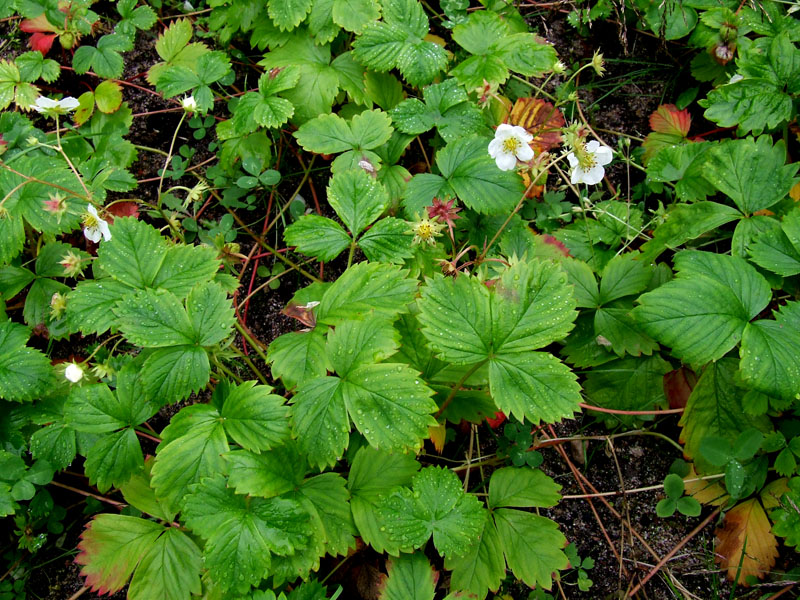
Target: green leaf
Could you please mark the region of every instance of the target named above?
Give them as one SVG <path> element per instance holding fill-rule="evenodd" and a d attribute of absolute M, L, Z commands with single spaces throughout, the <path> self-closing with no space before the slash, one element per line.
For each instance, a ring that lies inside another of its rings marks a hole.
<path fill-rule="evenodd" d="M 490 387 L 493 399 L 500 410 L 521 420 L 525 417 L 537 425 L 540 421 L 556 422 L 564 418 L 570 418 L 578 411 L 581 400 L 580 389 L 577 378 L 568 367 L 551 354 L 542 352 L 519 352 L 500 355 L 492 359 L 489 364 Z"/>
<path fill-rule="evenodd" d="M 217 256 L 217 252 L 214 248 L 207 246 L 201 246 L 174 245 L 168 247 L 162 263 L 151 284 L 152 288 L 161 288 L 171 292 L 181 299 L 185 298 L 195 286 L 212 280 L 219 270 L 221 262 Z"/>
<path fill-rule="evenodd" d="M 663 344 L 670 346 L 674 355 L 691 364 L 701 364 L 721 358 L 740 341 L 745 324 L 768 305 L 771 295 L 768 282 L 751 266 L 741 258 L 694 251 L 685 251 L 676 255 L 675 264 L 678 274 L 676 278 L 639 298 L 640 306 L 633 310 L 633 315 L 647 333 Z"/>
<path fill-rule="evenodd" d="M 451 589 L 468 592 L 484 598 L 489 590 L 497 591 L 506 574 L 506 568 L 502 545 L 493 519 L 487 515 L 478 543 L 471 545 L 465 555 L 461 557 L 446 557 L 445 568 L 451 570 Z"/>
<path fill-rule="evenodd" d="M 310 10 L 311 10 L 312 0 L 268 0 L 268 14 L 278 28 L 283 31 L 289 31 L 294 29 L 303 21 Z"/>
<path fill-rule="evenodd" d="M 398 350 L 400 344 L 399 333 L 388 321 L 344 321 L 328 334 L 327 353 L 331 364 L 336 373 L 345 378 L 356 369 L 364 365 L 371 364 L 382 361 L 391 356 Z"/>
<path fill-rule="evenodd" d="M 75 557 L 75 562 L 83 566 L 81 573 L 86 579 L 86 583 L 89 588 L 103 592 L 114 593 L 124 587 L 134 570 L 164 532 L 165 527 L 155 522 L 131 516 L 108 514 L 99 514 L 86 527 L 79 545 L 80 553 Z"/>
<path fill-rule="evenodd" d="M 390 112 L 392 118 L 399 130 L 412 135 L 418 135 L 436 127 L 444 140 L 449 143 L 466 136 L 480 132 L 483 128 L 483 118 L 480 112 L 469 100 L 468 96 L 455 79 L 449 79 L 442 83 L 429 86 L 423 90 L 424 103 L 414 98 L 403 101 Z"/>
<path fill-rule="evenodd" d="M 734 378 L 737 368 L 737 360 L 725 358 L 708 364 L 691 393 L 679 424 L 683 428 L 680 439 L 685 445 L 685 454 L 694 459 L 701 469 L 707 469 L 707 464 L 700 458 L 700 446 L 703 439 L 708 436 L 715 436 L 728 440 L 731 444 L 736 440 L 740 433 L 753 427 L 765 432 L 771 429 L 769 418 L 763 415 L 758 417 L 746 415 L 742 409 L 743 390 L 737 387 Z"/>
<path fill-rule="evenodd" d="M 166 254 L 166 243 L 155 228 L 132 217 L 117 217 L 109 227 L 112 236 L 110 240 L 101 244 L 98 250 L 98 259 L 104 271 L 117 281 L 139 289 L 150 287 L 154 281 Z"/>
<path fill-rule="evenodd" d="M 568 282 L 573 288 L 576 306 L 582 308 L 595 308 L 601 305 L 599 289 L 594 273 L 587 263 L 580 260 L 570 258 L 566 258 L 562 261 L 561 266 L 568 276 Z"/>
<path fill-rule="evenodd" d="M 472 544 L 476 544 L 484 524 L 485 510 L 477 498 L 464 492 L 458 476 L 450 470 L 437 467 L 427 467 L 412 477 L 412 489 L 400 488 L 384 499 L 379 509 L 390 537 L 400 545 L 401 550 L 410 551 L 423 545 L 433 535 L 434 545 L 442 556 L 463 556 Z"/>
<path fill-rule="evenodd" d="M 490 481 L 488 504 L 490 509 L 506 507 L 551 507 L 556 505 L 562 496 L 558 493 L 562 487 L 538 469 L 526 468 L 504 467 L 493 472 Z"/>
<path fill-rule="evenodd" d="M 232 304 L 222 286 L 215 282 L 195 286 L 186 299 L 186 312 L 194 330 L 193 341 L 202 346 L 211 346 L 221 341 L 230 335 L 235 318 Z"/>
<path fill-rule="evenodd" d="M 656 258 L 667 249 L 673 249 L 690 240 L 695 239 L 729 222 L 743 218 L 737 209 L 721 204 L 712 202 L 697 202 L 693 204 L 674 204 L 667 214 L 667 220 L 656 228 L 652 239 L 642 245 L 639 260 L 645 263 L 654 263 Z"/>
<path fill-rule="evenodd" d="M 116 306 L 115 311 L 118 318 L 118 326 L 127 339 L 133 343 L 143 347 L 158 348 L 186 344 L 193 344 L 195 340 L 193 325 L 180 302 L 172 293 L 162 290 L 145 289 L 126 298 Z"/>
<path fill-rule="evenodd" d="M 631 315 L 633 307 L 630 302 L 620 301 L 611 306 L 597 309 L 594 320 L 594 331 L 602 343 L 609 344 L 612 350 L 621 358 L 626 354 L 633 356 L 650 355 L 653 351 L 658 349 L 658 344 L 651 338 L 642 332 L 641 326 L 635 321 Z"/>
<path fill-rule="evenodd" d="M 800 315 L 800 303 L 789 302 L 774 313 L 775 320 L 759 320 L 748 324 L 743 333 L 741 351 L 741 373 L 743 381 L 753 389 L 773 397 L 780 398 L 790 402 L 797 399 L 800 388 Z"/>
<path fill-rule="evenodd" d="M 507 562 L 515 577 L 531 587 L 540 586 L 549 590 L 552 586 L 552 572 L 567 568 L 568 559 L 561 549 L 566 545 L 566 539 L 558 529 L 558 525 L 549 519 L 523 511 L 506 508 L 501 508 L 494 511 L 495 522 Z M 530 540 L 537 540 L 536 552 L 530 552 Z"/>
<path fill-rule="evenodd" d="M 792 108 L 792 98 L 772 82 L 761 78 L 747 78 L 742 80 L 717 87 L 709 92 L 707 99 L 698 101 L 699 105 L 705 108 L 704 117 L 722 127 L 739 127 L 744 131 L 759 133 L 766 128 L 773 129 L 790 119 Z"/>
<path fill-rule="evenodd" d="M 85 472 L 91 485 L 96 485 L 101 494 L 107 492 L 112 486 L 117 487 L 127 482 L 132 474 L 144 467 L 144 460 L 141 448 L 133 428 L 126 428 L 121 431 L 103 436 L 93 444 L 86 455 Z"/>
<path fill-rule="evenodd" d="M 237 494 L 245 494 L 267 498 L 280 495 L 295 489 L 302 483 L 306 468 L 305 462 L 293 443 L 259 454 L 241 450 L 227 453 L 224 457 L 230 467 L 229 486 L 235 488 Z"/>
<path fill-rule="evenodd" d="M 487 152 L 488 142 L 485 138 L 466 137 L 449 144 L 436 155 L 436 163 L 440 170 L 441 176 L 449 185 L 457 197 L 468 207 L 480 213 L 491 215 L 508 213 L 516 206 L 525 191 L 522 181 L 513 171 L 501 171 Z M 408 216 L 414 216 L 408 210 L 419 211 L 424 207 L 431 204 L 435 193 L 429 196 L 430 190 L 421 195 L 415 188 L 418 175 L 409 182 L 404 204 Z"/>
<path fill-rule="evenodd" d="M 45 460 L 56 469 L 63 469 L 70 465 L 77 454 L 75 430 L 62 423 L 53 423 L 35 431 L 31 437 L 30 448 L 32 456 L 38 460 Z"/>
<path fill-rule="evenodd" d="M 404 554 L 397 558 L 390 560 L 387 564 L 388 577 L 381 590 L 379 600 L 433 600 L 435 594 L 436 578 L 435 573 L 424 553 L 417 552 L 409 555 Z"/>
<path fill-rule="evenodd" d="M 44 58 L 41 52 L 35 51 L 31 51 L 18 55 L 14 62 L 18 68 L 21 80 L 27 82 L 33 82 L 41 78 L 47 83 L 51 83 L 59 77 L 61 71 L 60 66 L 56 61 Z"/>
<path fill-rule="evenodd" d="M 413 256 L 412 241 L 413 236 L 406 222 L 392 217 L 384 217 L 367 230 L 358 241 L 358 245 L 371 262 L 402 263 Z"/>
<path fill-rule="evenodd" d="M 445 49 L 432 42 L 422 40 L 429 33 L 429 22 L 422 6 L 417 0 L 387 0 L 383 5 L 383 21 L 369 23 L 353 43 L 353 55 L 356 60 L 375 71 L 384 72 L 396 67 L 410 85 L 417 87 L 430 83 L 439 72 L 447 66 L 448 58 Z"/>
<path fill-rule="evenodd" d="M 338 473 L 325 473 L 307 479 L 300 484 L 295 497 L 302 500 L 304 506 L 308 511 L 318 533 L 314 537 L 318 543 L 318 556 L 328 554 L 332 556 L 345 555 L 355 546 L 355 535 L 357 534 L 351 513 L 349 501 L 349 494 L 346 487 L 347 481 Z"/>
<path fill-rule="evenodd" d="M 653 275 L 653 267 L 642 261 L 636 253 L 628 253 L 614 257 L 608 262 L 603 270 L 599 291 L 600 299 L 600 304 L 606 304 L 622 297 L 638 294 L 647 287 Z"/>
<path fill-rule="evenodd" d="M 773 145 L 770 136 L 762 136 L 756 139 L 750 138 L 735 140 L 726 140 L 715 147 L 709 152 L 703 176 L 717 189 L 731 198 L 744 214 L 749 214 L 771 207 L 787 195 L 795 182 L 794 178 L 798 169 L 797 165 L 784 165 L 786 154 L 785 144 L 781 141 Z"/>
<path fill-rule="evenodd" d="M 343 396 L 343 383 L 338 377 L 322 377 L 300 384 L 293 400 L 293 412 L 294 426 L 299 435 L 298 442 L 301 451 L 306 455 L 311 466 L 320 466 L 333 465 L 341 456 L 347 447 L 350 424 Z"/>
<path fill-rule="evenodd" d="M 104 113 L 113 113 L 119 108 L 122 102 L 122 89 L 120 85 L 115 82 L 106 80 L 100 83 L 94 91 L 95 99 L 98 109 Z"/>
<path fill-rule="evenodd" d="M 384 186 L 371 177 L 362 169 L 358 169 L 336 173 L 330 180 L 327 190 L 329 203 L 348 228 L 354 237 L 361 233 L 365 228 L 377 219 L 389 204 L 389 198 Z"/>
<path fill-rule="evenodd" d="M 601 407 L 632 411 L 662 409 L 667 403 L 663 388 L 663 376 L 672 369 L 671 365 L 657 355 L 649 357 L 619 359 L 594 368 L 587 375 L 584 384 L 584 389 L 590 404 Z M 598 416 L 603 418 L 609 426 L 623 424 L 628 427 L 633 427 L 639 419 L 650 420 L 647 415 L 612 415 L 606 413 Z"/>
<path fill-rule="evenodd" d="M 39 351 L 26 346 L 29 334 L 27 328 L 9 321 L 0 322 L 0 398 L 12 401 L 31 401 L 46 392 L 53 382 L 53 370 L 47 357 Z"/>
<path fill-rule="evenodd" d="M 352 462 L 347 484 L 351 495 L 350 503 L 354 522 L 362 539 L 378 552 L 387 552 L 396 557 L 399 553 L 399 545 L 391 540 L 377 509 L 384 496 L 395 486 L 411 486 L 412 476 L 421 467 L 412 454 L 391 454 L 366 446 L 358 450 Z"/>
<path fill-rule="evenodd" d="M 71 330 L 88 334 L 92 333 L 101 334 L 114 326 L 118 321 L 113 309 L 127 294 L 133 292 L 132 288 L 109 277 L 96 280 L 79 282 L 73 291 L 68 294 L 66 314 Z"/>
<path fill-rule="evenodd" d="M 133 474 L 129 480 L 124 484 L 119 487 L 126 502 L 143 512 L 165 521 L 172 521 L 174 518 L 174 513 L 169 512 L 156 498 L 155 494 L 150 484 L 151 479 L 150 474 L 153 461 L 153 457 L 149 457 L 145 462 L 144 469 Z"/>
<path fill-rule="evenodd" d="M 272 393 L 272 387 L 261 385 L 257 385 L 255 381 L 248 381 L 238 385 L 233 385 L 223 404 L 220 414 L 224 421 L 225 431 L 237 443 L 244 448 L 257 453 L 262 450 L 267 450 L 288 440 L 290 435 L 289 417 L 290 413 L 283 397 Z"/>
<path fill-rule="evenodd" d="M 714 187 L 704 177 L 706 163 L 708 159 L 707 153 L 717 144 L 713 142 L 703 142 L 672 146 L 668 146 L 657 153 L 649 162 L 647 166 L 647 173 L 649 178 L 657 182 L 676 182 L 675 191 L 679 199 L 686 201 L 701 201 L 714 193 Z M 675 207 L 675 211 L 682 207 Z"/>
<path fill-rule="evenodd" d="M 407 311 L 407 306 L 414 298 L 417 288 L 416 281 L 407 278 L 407 271 L 391 265 L 364 262 L 352 266 L 327 289 L 317 309 L 317 322 L 334 326 L 344 320 L 383 317 L 390 318 Z"/>
<path fill-rule="evenodd" d="M 304 215 L 284 230 L 284 238 L 288 246 L 295 246 L 299 252 L 325 262 L 333 260 L 352 243 L 352 239 L 338 223 L 326 217 L 315 215 Z"/>
<path fill-rule="evenodd" d="M 9 300 L 15 296 L 32 282 L 36 277 L 35 273 L 25 268 L 8 265 L 0 268 L 0 297 Z"/>
<path fill-rule="evenodd" d="M 334 0 L 332 8 L 332 18 L 335 23 L 344 29 L 351 32 L 360 33 L 367 24 L 377 20 L 380 16 L 380 4 L 375 0 Z"/>
<path fill-rule="evenodd" d="M 181 508 L 192 485 L 217 473 L 224 472 L 225 464 L 221 455 L 229 450 L 225 432 L 217 411 L 205 405 L 194 405 L 183 409 L 173 418 L 170 424 L 162 433 L 163 440 L 157 451 L 157 455 L 152 471 L 152 485 L 158 498 L 171 510 L 177 511 Z M 175 435 L 175 430 L 181 434 Z"/>
<path fill-rule="evenodd" d="M 89 433 L 105 433 L 140 424 L 155 414 L 157 408 L 149 404 L 143 396 L 141 387 L 133 368 L 125 367 L 118 375 L 118 386 L 117 393 L 113 395 L 105 383 L 72 387 L 65 409 L 65 420 L 74 430 Z"/>
<path fill-rule="evenodd" d="M 200 577 L 202 564 L 200 550 L 192 539 L 177 528 L 168 527 L 141 559 L 129 587 L 128 596 L 131 600 L 143 600 L 156 597 L 168 600 L 188 600 L 194 595 L 199 595 L 202 589 Z"/>
<path fill-rule="evenodd" d="M 204 551 L 204 563 L 210 577 L 222 590 L 242 594 L 268 576 L 272 554 L 285 555 L 300 552 L 306 544 L 309 521 L 308 515 L 297 502 L 278 498 L 265 499 L 236 497 L 230 489 L 226 489 L 224 477 L 217 475 L 202 482 L 187 499 L 183 517 L 189 527 L 207 540 Z"/>
<path fill-rule="evenodd" d="M 271 371 L 273 378 L 282 378 L 285 388 L 290 389 L 318 377 L 324 376 L 328 368 L 328 361 L 325 352 L 325 342 L 322 329 L 315 329 L 310 332 L 293 332 L 282 335 L 276 339 L 269 345 L 268 358 L 271 364 Z"/>
<path fill-rule="evenodd" d="M 210 374 L 210 367 L 207 353 L 201 348 L 194 346 L 177 346 L 158 349 L 149 354 L 142 367 L 142 377 L 147 393 L 147 397 L 161 406 L 169 403 L 178 401 L 203 388 L 208 382 Z"/>
<path fill-rule="evenodd" d="M 125 36 L 118 34 L 109 34 L 100 38 L 96 48 L 84 45 L 77 49 L 73 57 L 73 67 L 77 73 L 82 74 L 92 69 L 98 76 L 107 79 L 115 79 L 121 77 L 123 70 L 123 59 L 120 52 L 128 51 L 133 48 L 132 40 Z"/>
<path fill-rule="evenodd" d="M 157 38 L 155 46 L 156 51 L 163 61 L 152 66 L 148 71 L 147 80 L 152 85 L 156 85 L 161 75 L 168 66 L 179 66 L 190 68 L 195 67 L 200 56 L 210 52 L 203 43 L 190 43 L 193 33 L 192 22 L 188 19 L 177 19 Z"/>

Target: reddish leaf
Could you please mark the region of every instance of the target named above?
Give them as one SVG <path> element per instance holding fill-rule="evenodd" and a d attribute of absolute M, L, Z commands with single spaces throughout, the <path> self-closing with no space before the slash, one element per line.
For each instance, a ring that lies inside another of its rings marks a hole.
<path fill-rule="evenodd" d="M 50 50 L 57 35 L 55 34 L 49 34 L 38 32 L 32 34 L 28 42 L 30 48 L 35 51 L 39 51 L 42 55 L 46 55 Z"/>
<path fill-rule="evenodd" d="M 728 578 L 732 580 L 738 576 L 738 584 L 747 586 L 747 578 L 751 576 L 762 578 L 774 565 L 778 554 L 776 537 L 772 534 L 770 523 L 763 508 L 756 497 L 738 504 L 726 513 L 722 528 L 715 531 L 718 541 L 716 549 L 716 560 L 722 568 L 727 570 Z"/>
<path fill-rule="evenodd" d="M 163 532 L 165 528 L 156 522 L 129 516 L 109 514 L 100 514 L 89 523 L 82 534 L 79 545 L 80 553 L 75 557 L 75 562 L 83 566 L 81 572 L 86 578 L 86 585 L 101 594 L 113 593 L 124 587 L 139 562 Z"/>
<path fill-rule="evenodd" d="M 313 329 L 316 324 L 316 317 L 312 309 L 320 302 L 312 302 L 305 305 L 289 304 L 280 312 L 289 317 L 295 318 L 308 327 Z"/>
<path fill-rule="evenodd" d="M 138 218 L 139 214 L 138 209 L 138 204 L 135 202 L 125 201 L 127 202 L 120 202 L 109 205 L 105 211 L 114 217 L 131 217 Z M 113 223 L 113 218 L 108 219 Z"/>
<path fill-rule="evenodd" d="M 650 125 L 653 131 L 646 138 L 643 144 L 645 150 L 643 158 L 645 164 L 660 150 L 665 147 L 685 143 L 691 124 L 691 116 L 687 110 L 679 110 L 673 105 L 660 105 L 650 118 Z"/>
<path fill-rule="evenodd" d="M 659 106 L 655 112 L 650 117 L 650 127 L 654 132 L 672 134 L 678 135 L 682 137 L 687 137 L 691 123 L 691 117 L 688 110 L 678 110 L 676 106 L 671 104 Z"/>
<path fill-rule="evenodd" d="M 510 124 L 524 127 L 534 138 L 531 144 L 536 153 L 547 151 L 561 143 L 562 139 L 560 131 L 565 124 L 565 120 L 562 113 L 550 103 L 537 98 L 519 98 L 512 108 L 508 118 Z"/>
<path fill-rule="evenodd" d="M 544 234 L 539 236 L 542 241 L 546 245 L 551 246 L 555 248 L 556 252 L 561 254 L 565 257 L 569 257 L 570 255 L 569 249 L 559 240 L 553 236 L 548 234 Z"/>
<path fill-rule="evenodd" d="M 486 421 L 492 429 L 497 429 L 506 419 L 506 415 L 501 411 L 496 411 L 494 418 L 486 417 Z"/>
<path fill-rule="evenodd" d="M 696 374 L 690 369 L 685 366 L 664 374 L 663 381 L 664 392 L 669 402 L 669 409 L 683 408 L 685 407 L 692 390 L 696 384 L 697 378 Z"/>
<path fill-rule="evenodd" d="M 57 35 L 57 28 L 49 22 L 45 14 L 44 13 L 32 19 L 23 20 L 20 24 L 20 29 L 25 32 L 33 34 L 28 41 L 29 47 L 33 50 L 40 51 L 44 56 L 49 52 Z"/>

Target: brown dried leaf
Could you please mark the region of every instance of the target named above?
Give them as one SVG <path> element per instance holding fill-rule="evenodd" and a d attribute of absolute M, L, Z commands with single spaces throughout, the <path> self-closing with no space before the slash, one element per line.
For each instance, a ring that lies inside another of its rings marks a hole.
<path fill-rule="evenodd" d="M 531 145 L 537 154 L 549 150 L 562 142 L 560 130 L 566 124 L 562 113 L 550 103 L 537 98 L 519 98 L 515 103 L 508 117 L 508 122 L 513 125 L 523 126 L 534 138 Z"/>
<path fill-rule="evenodd" d="M 749 575 L 761 578 L 773 567 L 778 554 L 777 540 L 770 530 L 770 524 L 765 512 L 758 500 L 754 498 L 738 504 L 726 513 L 722 528 L 715 531 L 718 541 L 716 552 L 716 560 L 722 568 L 727 570 L 729 579 L 734 580 L 738 576 L 738 583 L 747 586 L 746 580 Z"/>
<path fill-rule="evenodd" d="M 665 395 L 668 400 L 670 409 L 685 408 L 689 397 L 697 381 L 697 375 L 690 369 L 686 367 L 682 367 L 667 373 L 663 376 L 663 386 Z"/>
<path fill-rule="evenodd" d="M 712 506 L 721 506 L 727 503 L 729 497 L 725 489 L 721 484 L 719 479 L 688 481 L 687 480 L 697 479 L 698 475 L 695 470 L 693 464 L 690 464 L 690 471 L 684 479 L 685 483 L 685 492 L 702 504 Z"/>

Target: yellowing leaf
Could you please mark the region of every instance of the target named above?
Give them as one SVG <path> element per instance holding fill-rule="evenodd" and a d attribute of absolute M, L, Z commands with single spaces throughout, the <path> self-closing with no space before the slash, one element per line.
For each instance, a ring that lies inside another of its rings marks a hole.
<path fill-rule="evenodd" d="M 800 201 L 800 182 L 798 182 L 791 188 L 789 192 L 789 196 L 796 202 Z"/>
<path fill-rule="evenodd" d="M 704 505 L 717 506 L 722 506 L 728 501 L 729 497 L 725 489 L 721 484 L 719 479 L 699 480 L 693 464 L 690 463 L 689 472 L 684 479 L 686 494 L 691 496 Z"/>
<path fill-rule="evenodd" d="M 732 580 L 738 577 L 738 583 L 744 585 L 748 576 L 763 578 L 774 564 L 777 556 L 777 540 L 770 530 L 770 523 L 760 503 L 755 498 L 738 504 L 725 514 L 722 527 L 715 532 L 718 542 L 716 549 L 716 560 L 722 568 L 727 570 L 728 578 Z"/>
<path fill-rule="evenodd" d="M 530 98 L 518 98 L 511 110 L 508 119 L 510 124 L 524 127 L 534 138 L 531 143 L 536 153 L 547 151 L 561 143 L 562 139 L 560 134 L 561 128 L 566 124 L 562 113 L 550 103 L 540 99 Z"/>
<path fill-rule="evenodd" d="M 446 433 L 446 426 L 442 423 L 435 426 L 428 426 L 429 434 L 431 441 L 432 441 L 437 452 L 441 454 L 444 448 Z"/>

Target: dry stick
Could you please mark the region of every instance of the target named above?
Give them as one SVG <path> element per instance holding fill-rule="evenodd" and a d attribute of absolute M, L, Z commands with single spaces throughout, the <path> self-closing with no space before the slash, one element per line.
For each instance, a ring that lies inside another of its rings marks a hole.
<path fill-rule="evenodd" d="M 604 525 L 593 503 L 591 498 L 585 498 L 607 542 L 613 553 L 621 565 L 622 570 L 628 575 L 621 558 Z M 580 488 L 586 493 L 586 489 L 583 483 L 579 477 L 577 469 L 567 456 L 565 450 L 560 446 L 556 446 L 556 448 L 571 470 Z M 554 437 L 556 433 L 551 426 L 548 426 Z M 545 436 L 547 435 L 542 431 Z"/>
<path fill-rule="evenodd" d="M 81 596 L 87 591 L 90 589 L 88 586 L 85 586 L 80 589 L 67 600 L 76 600 Z"/>
<path fill-rule="evenodd" d="M 624 494 L 626 490 L 623 476 L 612 440 L 609 437 L 606 442 L 611 451 L 615 465 L 622 492 Z M 621 585 L 622 573 L 622 557 L 624 557 L 625 539 L 623 526 L 620 538 L 620 557 L 619 581 Z M 630 514 L 627 499 L 623 500 L 625 510 L 626 522 L 630 524 Z M 630 544 L 633 549 L 632 534 Z"/>
<path fill-rule="evenodd" d="M 646 577 L 628 593 L 628 597 L 632 598 L 678 551 L 696 535 L 701 531 L 720 513 L 721 509 L 717 507 L 710 515 L 685 537 L 666 555 L 653 567 Z"/>
<path fill-rule="evenodd" d="M 50 484 L 79 494 L 84 496 L 91 497 L 103 502 L 110 504 L 119 508 L 123 508 L 127 506 L 127 504 L 110 499 L 103 496 L 84 491 L 55 481 L 51 481 Z"/>
<path fill-rule="evenodd" d="M 796 584 L 796 582 L 794 582 L 788 585 L 783 589 L 770 596 L 767 600 L 774 600 L 778 598 L 792 589 L 793 589 Z"/>
<path fill-rule="evenodd" d="M 591 494 L 569 495 L 565 495 L 561 497 L 562 500 L 567 499 L 572 499 L 597 498 L 617 496 L 658 490 L 664 487 L 663 483 L 643 487 L 625 490 L 619 490 L 604 492 L 599 492 Z M 718 474 L 714 475 L 685 479 L 683 483 L 689 483 L 699 481 L 705 481 L 724 477 L 724 474 Z"/>
<path fill-rule="evenodd" d="M 591 410 L 604 413 L 630 415 L 655 415 L 676 414 L 684 412 L 684 408 L 671 409 L 665 410 L 655 410 L 633 411 L 611 409 L 589 405 L 590 404 L 581 403 L 578 405 L 585 409 Z"/>

